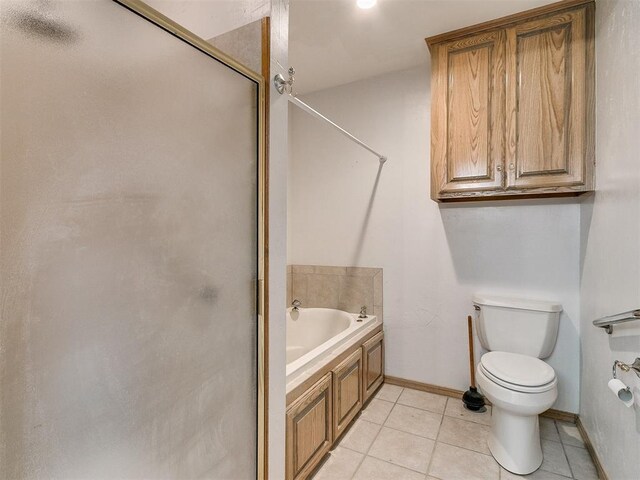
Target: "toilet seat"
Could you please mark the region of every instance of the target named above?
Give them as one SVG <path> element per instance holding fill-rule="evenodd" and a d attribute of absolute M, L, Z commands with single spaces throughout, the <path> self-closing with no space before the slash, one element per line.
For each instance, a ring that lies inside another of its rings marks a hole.
<path fill-rule="evenodd" d="M 511 390 L 524 393 L 540 393 L 548 391 L 556 387 L 557 381 L 553 368 L 541 360 L 530 356 L 506 352 L 495 352 L 489 352 L 482 356 L 479 366 L 483 373 L 494 383 Z"/>

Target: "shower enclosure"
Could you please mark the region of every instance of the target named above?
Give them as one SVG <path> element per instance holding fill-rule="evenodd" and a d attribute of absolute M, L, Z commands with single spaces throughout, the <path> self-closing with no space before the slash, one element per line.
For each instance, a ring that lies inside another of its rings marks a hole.
<path fill-rule="evenodd" d="M 0 218 L 0 478 L 205 478 L 243 480 L 261 476 L 264 418 L 263 302 L 264 80 L 136 0 L 30 1 L 1 0 L 0 91 L 1 113 Z"/>

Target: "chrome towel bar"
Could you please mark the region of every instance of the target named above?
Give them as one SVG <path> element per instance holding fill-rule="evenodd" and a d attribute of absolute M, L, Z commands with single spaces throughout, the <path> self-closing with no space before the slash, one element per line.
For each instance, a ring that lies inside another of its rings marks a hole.
<path fill-rule="evenodd" d="M 602 328 L 610 335 L 613 331 L 613 326 L 619 324 L 628 322 L 636 320 L 640 320 L 640 309 L 636 309 L 614 315 L 604 317 L 597 319 L 593 321 L 593 325 L 597 327 Z"/>

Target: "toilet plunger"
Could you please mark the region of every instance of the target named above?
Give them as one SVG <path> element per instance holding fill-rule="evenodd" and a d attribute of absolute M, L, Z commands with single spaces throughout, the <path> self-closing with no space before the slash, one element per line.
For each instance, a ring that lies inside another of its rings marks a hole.
<path fill-rule="evenodd" d="M 473 330 L 472 317 L 468 315 L 468 330 L 469 352 L 470 380 L 470 388 L 463 395 L 462 400 L 466 408 L 471 411 L 480 413 L 485 411 L 485 401 L 484 396 L 477 391 L 475 379 L 474 342 L 473 344 Z"/>

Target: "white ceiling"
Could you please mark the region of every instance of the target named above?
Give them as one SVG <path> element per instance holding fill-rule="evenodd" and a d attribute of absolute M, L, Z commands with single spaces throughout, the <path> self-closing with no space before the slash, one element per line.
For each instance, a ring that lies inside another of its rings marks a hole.
<path fill-rule="evenodd" d="M 358 9 L 355 0 L 290 0 L 289 62 L 296 70 L 295 93 L 306 93 L 343 84 L 389 72 L 401 70 L 428 63 L 428 50 L 424 41 L 426 37 L 504 16 L 554 2 L 549 0 L 378 0 L 377 5 L 369 10 Z"/>

